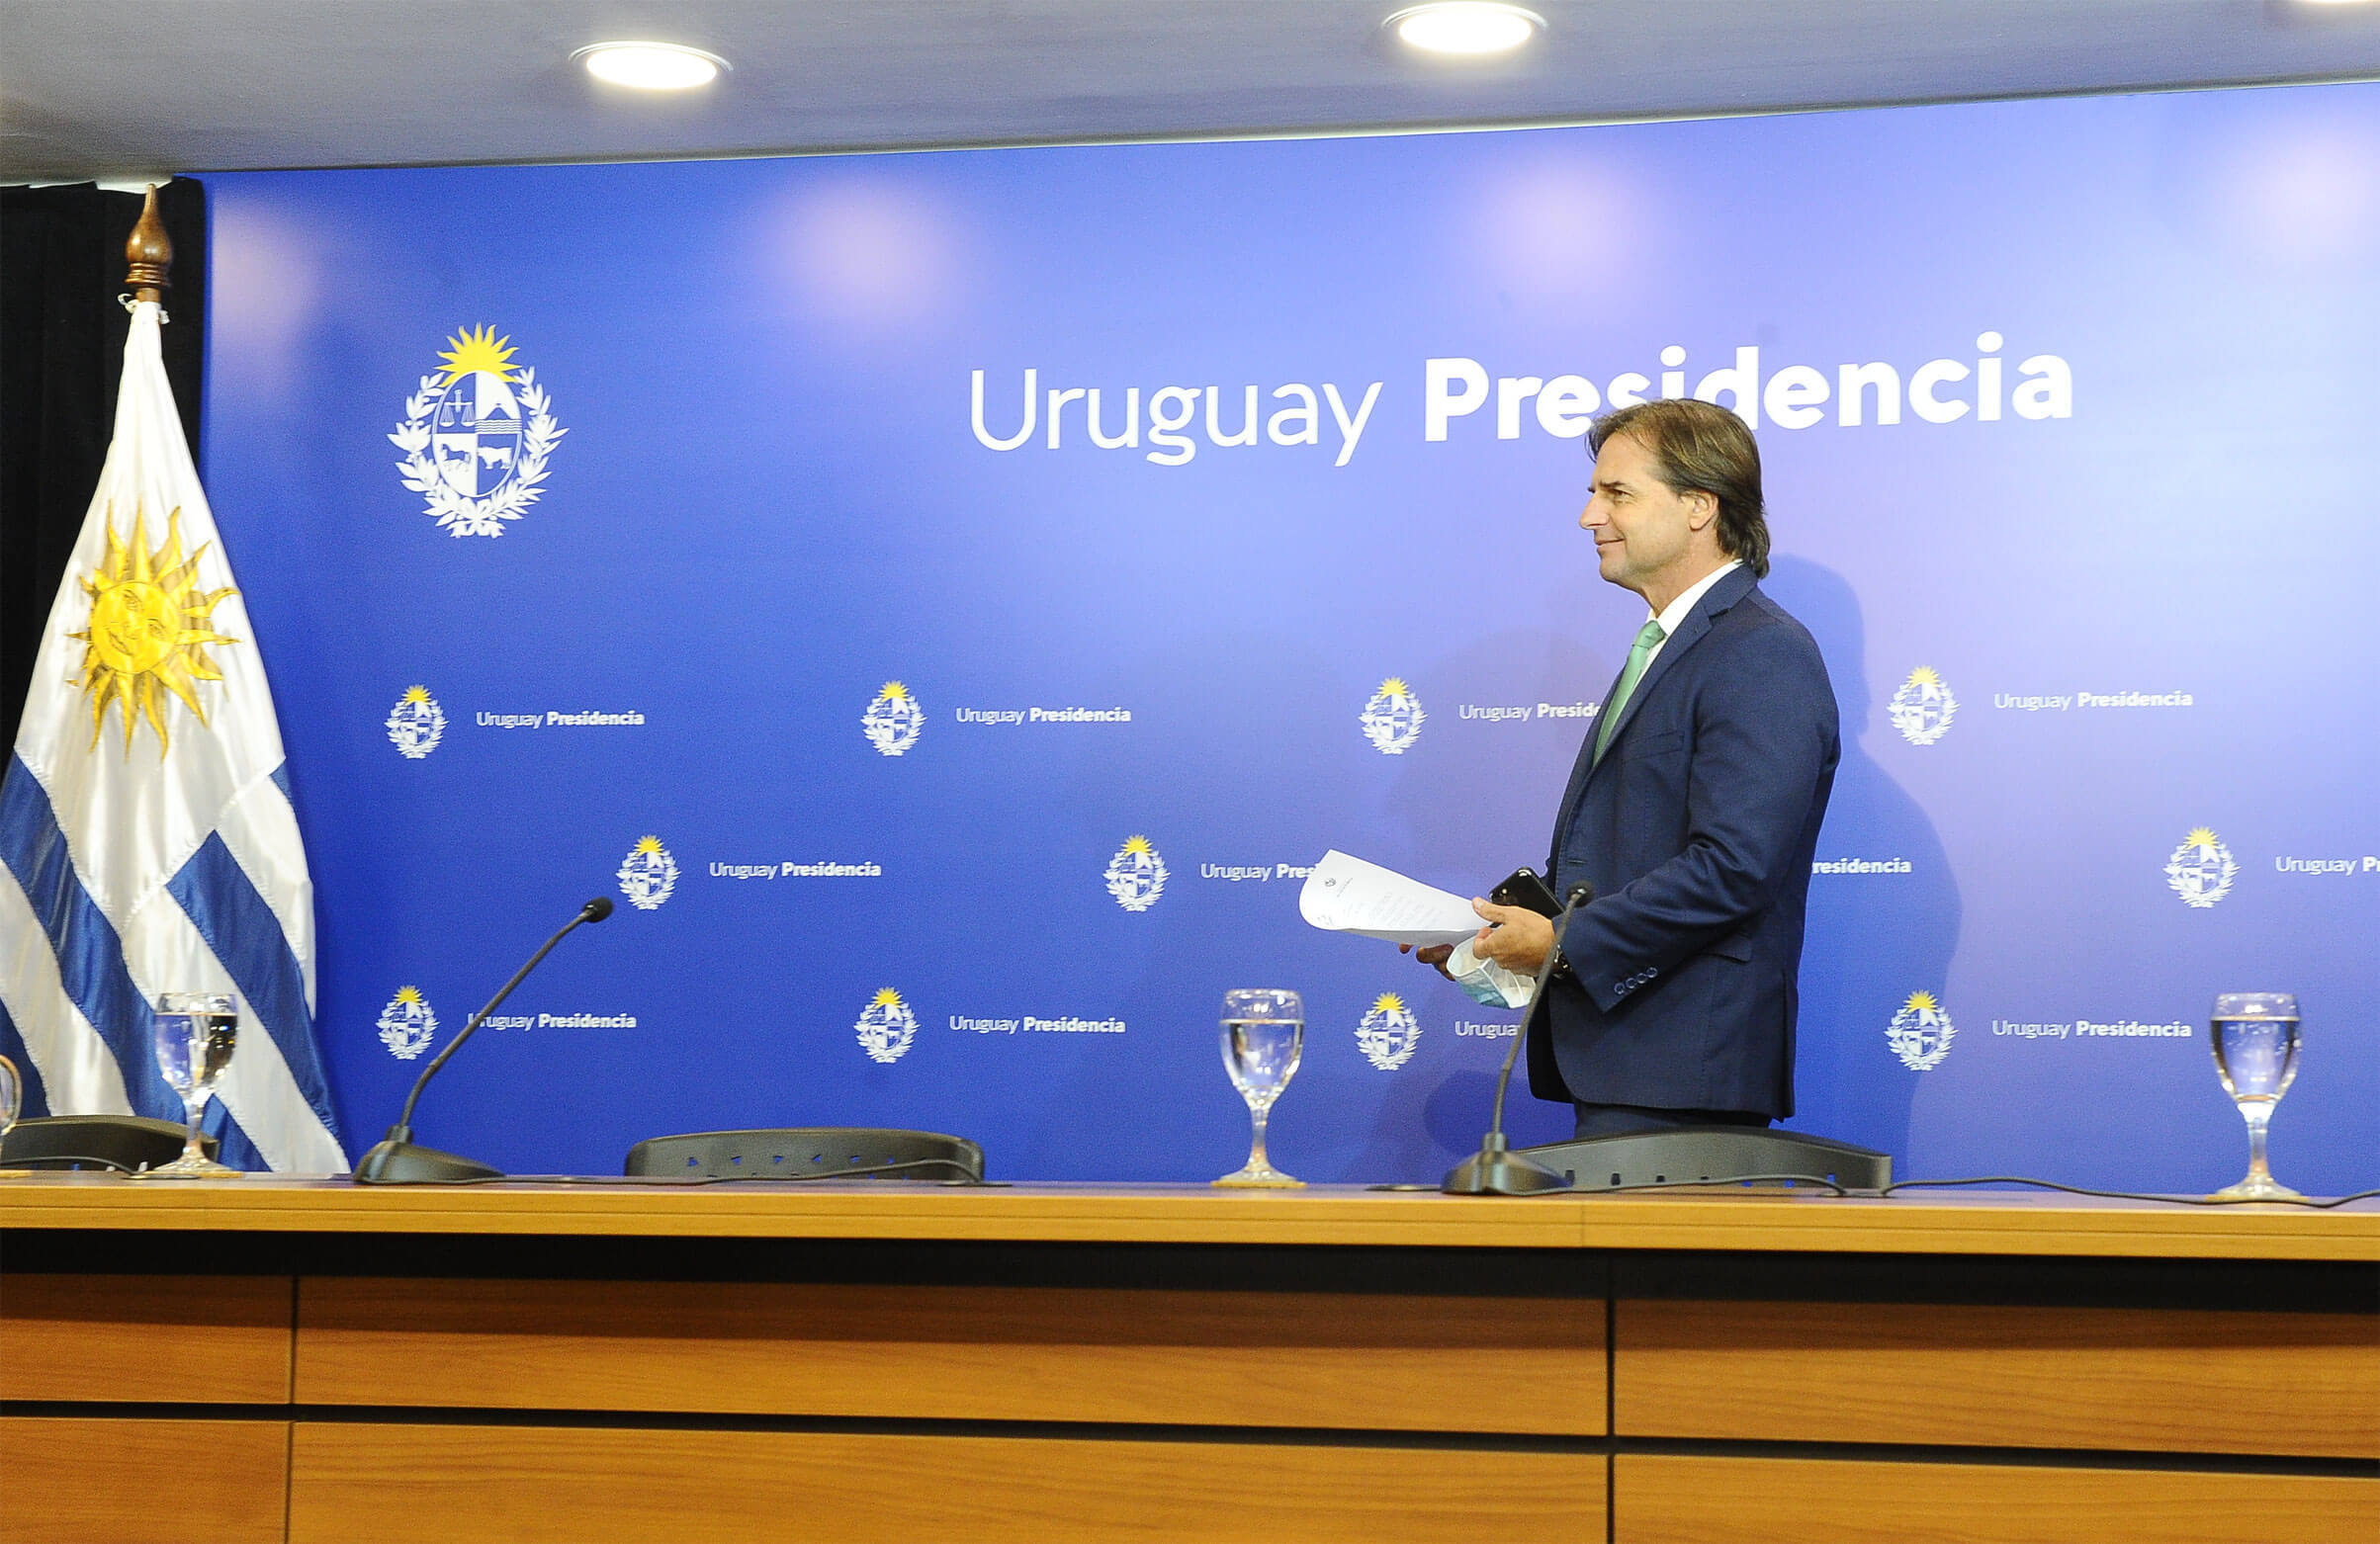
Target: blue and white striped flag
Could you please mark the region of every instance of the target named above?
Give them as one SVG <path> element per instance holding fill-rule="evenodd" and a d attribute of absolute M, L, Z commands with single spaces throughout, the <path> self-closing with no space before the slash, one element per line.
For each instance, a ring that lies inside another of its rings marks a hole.
<path fill-rule="evenodd" d="M 29 1071 L 29 1113 L 132 1113 L 181 1121 L 182 1105 L 158 1072 L 151 1042 L 152 1005 L 165 990 L 237 991 L 242 1007 L 241 1037 L 207 1121 L 229 1164 L 288 1172 L 346 1170 L 314 1036 L 313 893 L 290 798 L 280 732 L 252 629 L 189 453 L 161 361 L 159 305 L 144 300 L 133 305 L 112 448 L 42 643 L 16 747 L 0 788 L 0 1047 Z"/>

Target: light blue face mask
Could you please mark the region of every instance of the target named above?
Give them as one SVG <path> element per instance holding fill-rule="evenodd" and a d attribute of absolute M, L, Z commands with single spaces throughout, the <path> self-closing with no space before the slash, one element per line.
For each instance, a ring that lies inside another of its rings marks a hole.
<path fill-rule="evenodd" d="M 1487 967 L 1483 967 L 1469 974 L 1454 978 L 1457 984 L 1475 1001 L 1490 1008 L 1506 1008 L 1520 1005 L 1508 1002 L 1502 989 L 1487 976 Z"/>
<path fill-rule="evenodd" d="M 1473 954 L 1470 943 L 1465 940 L 1446 964 L 1452 978 L 1475 1001 L 1490 1008 L 1520 1008 L 1528 1005 L 1534 989 L 1534 979 L 1511 971 Z"/>

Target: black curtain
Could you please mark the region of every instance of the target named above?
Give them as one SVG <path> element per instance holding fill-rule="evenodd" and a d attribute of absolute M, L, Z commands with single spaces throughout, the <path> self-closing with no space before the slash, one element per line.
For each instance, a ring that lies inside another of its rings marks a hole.
<path fill-rule="evenodd" d="M 43 632 L 99 477 L 111 435 L 129 317 L 118 298 L 127 294 L 125 244 L 141 211 L 141 196 L 83 185 L 0 188 L 0 725 L 12 746 Z M 180 177 L 159 189 L 159 211 L 174 251 L 169 287 L 164 294 L 163 360 L 194 457 L 198 455 L 207 287 L 207 214 L 204 188 Z"/>

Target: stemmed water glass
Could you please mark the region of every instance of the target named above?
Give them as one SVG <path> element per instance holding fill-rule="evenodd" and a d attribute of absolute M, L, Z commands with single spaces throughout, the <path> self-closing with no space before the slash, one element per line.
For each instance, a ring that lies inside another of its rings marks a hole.
<path fill-rule="evenodd" d="M 19 1070 L 9 1058 L 0 1055 L 0 1146 L 4 1146 L 6 1135 L 16 1124 L 22 1110 L 23 1082 Z M 0 1177 L 19 1177 L 30 1172 L 29 1170 L 0 1168 Z"/>
<path fill-rule="evenodd" d="M 1250 1109 L 1253 1130 L 1251 1154 L 1242 1169 L 1213 1181 L 1218 1187 L 1296 1188 L 1304 1183 L 1278 1170 L 1271 1164 L 1265 1148 L 1269 1111 L 1296 1071 L 1301 1059 L 1303 1019 L 1301 1000 L 1296 992 L 1279 989 L 1233 989 L 1223 999 L 1221 1051 L 1226 1069 Z"/>
<path fill-rule="evenodd" d="M 201 1118 L 234 1051 L 238 1018 L 235 998 L 227 993 L 168 992 L 161 994 L 153 1020 L 155 1052 L 160 1072 L 184 1102 L 187 1124 L 184 1154 L 171 1162 L 142 1172 L 154 1177 L 215 1177 L 238 1175 L 241 1171 L 207 1158 L 200 1133 Z"/>
<path fill-rule="evenodd" d="M 2214 1200 L 2295 1199 L 2300 1193 L 2277 1182 L 2269 1171 L 2266 1155 L 2267 1127 L 2275 1106 L 2293 1079 L 2299 1048 L 2299 1009 L 2293 993 L 2251 992 L 2218 994 L 2211 1014 L 2211 1043 L 2219 1076 L 2248 1124 L 2250 1150 L 2249 1169 L 2244 1180 L 2215 1193 Z"/>

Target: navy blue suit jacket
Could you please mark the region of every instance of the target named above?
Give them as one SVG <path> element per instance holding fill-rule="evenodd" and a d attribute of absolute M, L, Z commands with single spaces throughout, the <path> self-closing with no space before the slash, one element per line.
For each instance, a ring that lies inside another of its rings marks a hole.
<path fill-rule="evenodd" d="M 1672 1108 L 1791 1115 L 1798 979 L 1811 862 L 1840 751 L 1835 698 L 1814 639 L 1759 589 L 1749 568 L 1733 569 L 1712 586 L 1665 643 L 1622 712 L 1600 763 L 1591 726 L 1561 805 L 1547 870 L 1557 897 L 1585 879 L 1597 898 L 1574 914 L 1561 949 L 1575 979 L 1554 982 L 1530 1021 L 1530 1083 L 1539 1097 Z"/>

